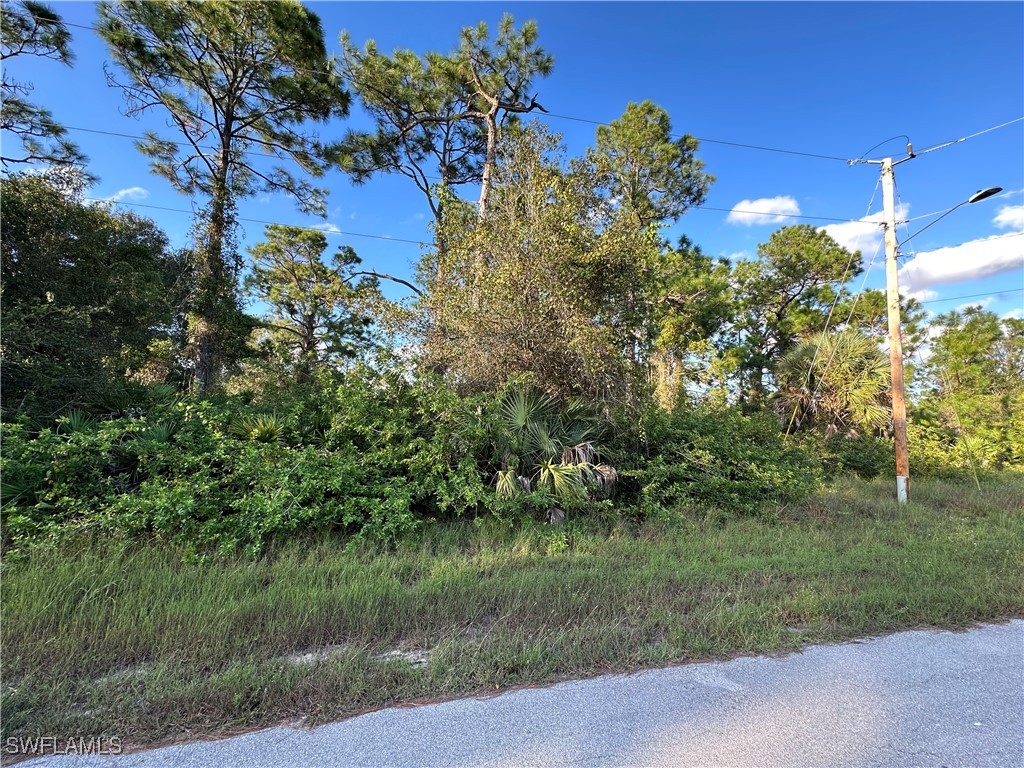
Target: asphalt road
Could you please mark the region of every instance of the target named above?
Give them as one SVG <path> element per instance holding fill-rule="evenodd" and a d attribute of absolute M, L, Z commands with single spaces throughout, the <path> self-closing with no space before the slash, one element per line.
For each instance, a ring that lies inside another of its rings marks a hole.
<path fill-rule="evenodd" d="M 1024 766 L 1024 620 L 959 631 L 910 631 L 858 642 L 810 647 L 784 657 L 755 657 L 689 665 L 559 684 L 548 688 L 520 690 L 488 698 L 473 698 L 409 708 L 392 708 L 312 729 L 273 728 L 219 741 L 184 744 L 116 757 L 48 757 L 21 764 L 37 768 L 222 766 L 226 768 L 345 766 L 810 766 Z"/>

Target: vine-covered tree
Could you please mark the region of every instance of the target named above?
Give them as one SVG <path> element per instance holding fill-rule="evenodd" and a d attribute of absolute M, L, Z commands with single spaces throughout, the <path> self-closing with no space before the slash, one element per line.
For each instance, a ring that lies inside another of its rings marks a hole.
<path fill-rule="evenodd" d="M 269 306 L 271 310 L 264 327 L 270 332 L 268 342 L 288 363 L 287 367 L 299 384 L 311 382 L 315 369 L 340 358 L 352 356 L 367 343 L 370 319 L 365 313 L 369 303 L 377 296 L 376 279 L 355 279 L 367 273 L 355 271 L 360 260 L 351 247 L 343 246 L 333 255 L 330 265 L 321 260 L 328 244 L 324 233 L 306 228 L 270 224 L 266 230 L 266 240 L 249 249 L 253 259 L 251 271 L 244 282 L 250 295 Z"/>
<path fill-rule="evenodd" d="M 179 131 L 174 139 L 150 133 L 137 146 L 152 159 L 152 169 L 185 195 L 202 195 L 210 202 L 198 221 L 196 287 L 190 326 L 196 382 L 202 392 L 217 382 L 225 363 L 223 357 L 239 311 L 237 280 L 238 262 L 232 244 L 236 200 L 263 191 L 294 197 L 303 210 L 324 213 L 326 193 L 264 156 L 291 162 L 313 177 L 322 176 L 333 149 L 300 128 L 306 121 L 321 122 L 347 115 L 349 98 L 326 52 L 319 18 L 295 0 L 250 3 L 209 0 L 118 1 L 100 3 L 100 33 L 126 80 L 108 71 L 110 81 L 124 90 L 130 115 L 159 107 Z"/>
<path fill-rule="evenodd" d="M 676 247 L 663 249 L 658 259 L 656 270 L 657 287 L 655 295 L 657 299 L 652 318 L 654 333 L 651 368 L 656 400 L 669 410 L 676 405 L 688 385 L 707 386 L 705 373 L 717 353 L 712 342 L 734 318 L 735 299 L 730 279 L 731 269 L 728 261 L 713 259 L 686 236 L 681 236 Z"/>
<path fill-rule="evenodd" d="M 0 109 L 0 128 L 16 137 L 20 143 L 20 151 L 16 151 L 6 141 L 0 159 L 3 165 L 40 163 L 62 165 L 84 165 L 86 159 L 75 144 L 66 138 L 67 129 L 54 120 L 50 111 L 27 100 L 33 85 L 13 79 L 9 70 L 11 60 L 21 56 L 36 56 L 56 61 L 70 67 L 74 59 L 70 46 L 71 35 L 60 16 L 45 4 L 31 0 L 22 0 L 18 3 L 4 3 L 0 8 L 0 61 L 3 66 Z"/>
<path fill-rule="evenodd" d="M 660 241 L 652 229 L 638 229 L 622 209 L 608 204 L 598 176 L 589 163 L 565 164 L 558 137 L 538 124 L 507 131 L 499 145 L 493 192 L 486 218 L 479 219 L 471 205 L 450 200 L 442 231 L 448 248 L 423 264 L 426 284 L 434 287 L 424 301 L 430 315 L 425 350 L 429 361 L 447 372 L 455 383 L 466 389 L 493 389 L 518 376 L 532 374 L 537 385 L 553 396 L 567 397 L 576 395 L 627 401 L 634 397 L 643 378 L 642 365 L 626 353 L 646 327 L 650 280 Z"/>
<path fill-rule="evenodd" d="M 676 220 L 691 207 L 702 204 L 714 178 L 705 172 L 703 162 L 696 157 L 698 142 L 690 136 L 673 137 L 670 118 L 665 110 L 650 101 L 629 104 L 621 117 L 597 129 L 596 146 L 588 151 L 586 159 L 599 183 L 605 206 L 613 208 L 619 229 L 631 227 L 652 237 L 662 227 Z M 682 298 L 693 286 L 684 285 L 700 260 L 689 260 L 687 255 L 675 253 L 665 243 L 656 262 L 647 266 L 646 279 L 630 292 L 624 311 L 638 320 L 636 335 L 626 350 L 636 364 L 643 366 L 649 360 L 653 363 L 656 386 L 667 398 L 670 390 L 674 391 L 679 366 L 677 357 L 657 353 L 667 351 L 670 336 L 677 352 L 685 324 L 680 317 L 688 312 L 680 303 L 705 297 L 694 295 Z"/>

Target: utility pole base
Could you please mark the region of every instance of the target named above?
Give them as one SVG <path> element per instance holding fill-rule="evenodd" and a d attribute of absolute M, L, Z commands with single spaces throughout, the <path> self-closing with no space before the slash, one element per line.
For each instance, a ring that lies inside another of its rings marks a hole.
<path fill-rule="evenodd" d="M 907 503 L 909 496 L 909 478 L 905 476 L 897 476 L 896 479 L 897 499 L 899 504 L 903 504 Z"/>

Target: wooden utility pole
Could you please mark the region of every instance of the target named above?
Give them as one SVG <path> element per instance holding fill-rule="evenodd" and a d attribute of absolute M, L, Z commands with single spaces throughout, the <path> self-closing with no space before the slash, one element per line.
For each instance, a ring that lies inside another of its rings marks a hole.
<path fill-rule="evenodd" d="M 882 162 L 882 180 L 884 209 L 884 237 L 886 256 L 886 274 L 889 346 L 891 373 L 891 391 L 895 456 L 897 500 L 901 505 L 909 500 L 909 461 L 902 342 L 898 278 L 896 226 L 895 217 L 893 158 L 885 158 Z"/>

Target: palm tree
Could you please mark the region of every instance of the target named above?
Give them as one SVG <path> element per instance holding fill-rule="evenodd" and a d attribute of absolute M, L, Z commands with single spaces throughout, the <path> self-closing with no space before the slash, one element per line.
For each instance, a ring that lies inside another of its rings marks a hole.
<path fill-rule="evenodd" d="M 496 474 L 496 489 L 499 495 L 512 496 L 521 491 L 544 490 L 561 499 L 578 498 L 592 487 L 604 492 L 609 492 L 618 475 L 610 465 L 596 462 L 599 450 L 595 443 L 599 422 L 583 401 L 575 400 L 563 405 L 553 397 L 529 388 L 522 387 L 511 390 L 502 401 L 495 444 L 500 469 Z"/>
<path fill-rule="evenodd" d="M 890 422 L 890 375 L 888 359 L 873 340 L 855 328 L 831 334 L 820 333 L 802 342 L 779 360 L 775 369 L 778 390 L 773 396 L 773 406 L 789 432 L 801 428 L 820 427 L 830 436 L 840 432 L 847 434 L 884 429 Z"/>

